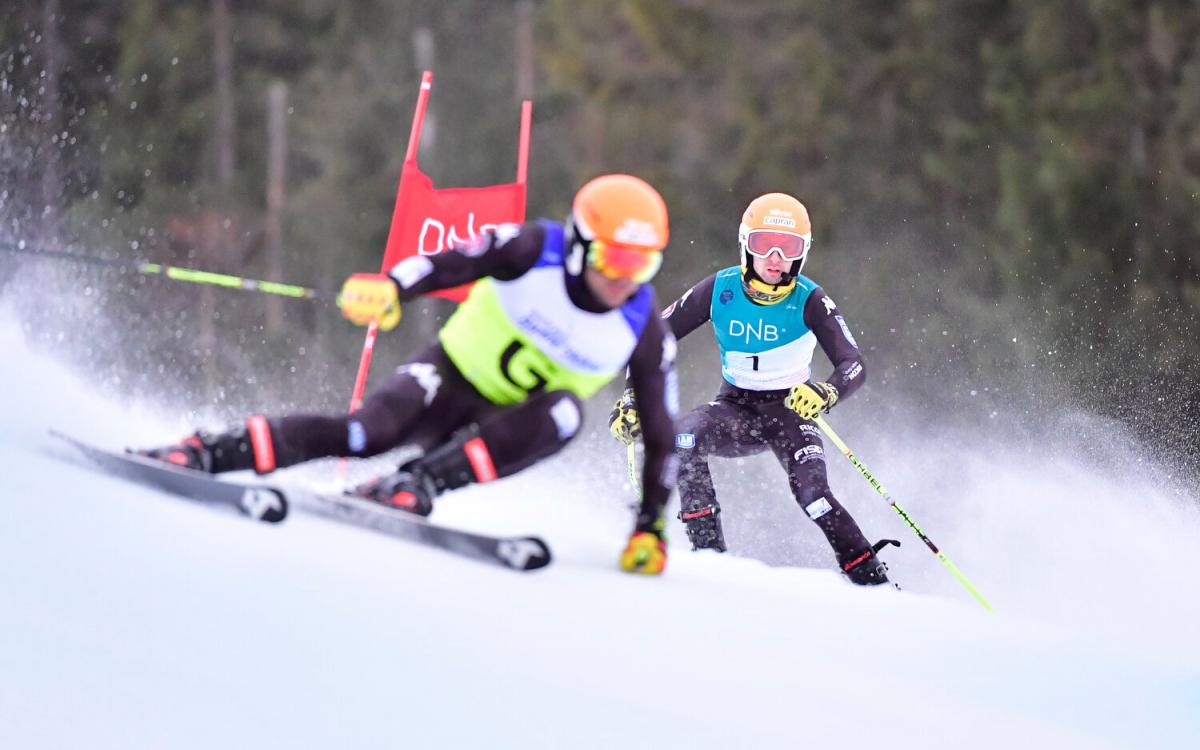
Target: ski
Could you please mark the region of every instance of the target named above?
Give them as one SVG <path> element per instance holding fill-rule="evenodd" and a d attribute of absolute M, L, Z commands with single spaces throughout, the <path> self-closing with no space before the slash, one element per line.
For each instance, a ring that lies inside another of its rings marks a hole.
<path fill-rule="evenodd" d="M 519 571 L 531 571 L 547 566 L 551 561 L 551 553 L 545 542 L 537 536 L 494 536 L 442 526 L 402 510 L 389 508 L 354 496 L 315 493 L 296 488 L 280 488 L 290 505 L 311 514 L 440 549 L 457 555 L 504 566 Z"/>
<path fill-rule="evenodd" d="M 209 505 L 228 506 L 253 519 L 270 523 L 278 523 L 286 518 L 288 511 L 287 499 L 281 491 L 275 487 L 217 479 L 212 475 L 127 453 L 119 453 L 97 447 L 52 429 L 51 435 L 71 446 L 93 466 L 109 474 L 140 484 L 163 490 L 174 495 Z"/>
<path fill-rule="evenodd" d="M 217 478 L 212 475 L 127 453 L 119 453 L 100 448 L 59 432 L 51 431 L 52 435 L 70 445 L 93 466 L 109 474 L 204 504 L 231 507 L 256 520 L 274 523 L 284 520 L 291 508 L 298 508 L 313 515 L 443 550 L 453 554 L 522 571 L 536 570 L 551 563 L 551 552 L 543 540 L 534 536 L 494 536 L 441 526 L 414 515 L 351 496 L 319 493 L 292 487 L 244 483 Z"/>

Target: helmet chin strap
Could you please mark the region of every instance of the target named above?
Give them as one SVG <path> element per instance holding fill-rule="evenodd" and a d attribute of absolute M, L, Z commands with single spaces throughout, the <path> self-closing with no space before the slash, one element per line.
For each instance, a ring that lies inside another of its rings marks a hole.
<path fill-rule="evenodd" d="M 565 237 L 567 246 L 563 259 L 566 272 L 572 277 L 582 277 L 587 252 L 586 247 L 588 243 L 579 231 L 570 215 L 566 223 Z"/>
<path fill-rule="evenodd" d="M 783 272 L 779 282 L 775 284 L 771 284 L 761 279 L 753 267 L 752 262 L 747 266 L 743 274 L 743 290 L 750 299 L 761 304 L 771 305 L 781 301 L 791 293 L 795 284 L 795 275 L 791 272 L 797 263 L 793 261 L 789 266 L 788 270 Z"/>

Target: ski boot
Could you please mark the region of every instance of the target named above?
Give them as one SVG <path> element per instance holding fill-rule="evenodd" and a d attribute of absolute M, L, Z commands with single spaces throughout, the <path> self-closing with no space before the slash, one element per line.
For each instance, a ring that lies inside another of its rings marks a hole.
<path fill-rule="evenodd" d="M 433 511 L 433 499 L 443 493 L 477 482 L 489 481 L 497 477 L 487 448 L 479 434 L 479 426 L 471 425 L 455 434 L 451 439 L 422 456 L 403 465 L 393 474 L 373 480 L 350 491 L 349 494 L 410 512 L 422 516 L 427 516 Z M 471 457 L 481 454 L 485 457 L 490 476 L 479 476 Z"/>
<path fill-rule="evenodd" d="M 438 493 L 438 489 L 433 479 L 415 461 L 404 465 L 392 474 L 377 478 L 356 487 L 347 494 L 425 517 L 430 515 L 433 509 L 433 499 Z"/>
<path fill-rule="evenodd" d="M 714 503 L 692 510 L 681 510 L 678 515 L 679 519 L 684 522 L 687 535 L 693 546 L 693 550 L 712 549 L 725 553 L 727 549 L 723 536 L 723 531 L 719 516 L 721 507 Z"/>
<path fill-rule="evenodd" d="M 174 444 L 162 447 L 127 451 L 132 454 L 160 461 L 184 468 L 211 474 L 253 469 L 262 475 L 276 469 L 276 456 L 279 452 L 273 444 L 269 426 L 264 417 L 256 416 L 248 419 L 246 423 L 222 433 L 215 434 L 198 431 Z M 255 441 L 259 442 L 259 451 L 255 447 Z"/>
<path fill-rule="evenodd" d="M 870 586 L 891 583 L 887 575 L 888 566 L 878 556 L 878 551 L 889 544 L 899 547 L 900 543 L 895 540 L 884 539 L 878 542 L 870 548 L 841 566 L 843 572 L 851 582 L 859 585 Z"/>
<path fill-rule="evenodd" d="M 168 463 L 179 467 L 207 473 L 211 473 L 212 459 L 212 453 L 209 447 L 205 445 L 203 435 L 198 432 L 182 439 L 178 443 L 163 447 L 146 449 L 128 450 L 132 455 L 139 456 Z"/>
<path fill-rule="evenodd" d="M 667 560 L 667 548 L 664 534 L 665 520 L 658 516 L 652 520 L 639 519 L 627 545 L 620 558 L 619 563 L 622 570 L 631 573 L 650 575 L 658 575 L 664 571 Z"/>

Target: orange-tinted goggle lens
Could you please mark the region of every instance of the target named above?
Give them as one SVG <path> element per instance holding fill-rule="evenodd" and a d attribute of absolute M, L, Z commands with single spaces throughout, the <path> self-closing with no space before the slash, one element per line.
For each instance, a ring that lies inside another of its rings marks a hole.
<path fill-rule="evenodd" d="M 807 247 L 806 239 L 800 235 L 789 233 L 766 230 L 751 231 L 747 238 L 747 248 L 749 253 L 757 257 L 766 258 L 770 256 L 772 252 L 778 252 L 784 260 L 795 261 L 803 258 Z"/>
<path fill-rule="evenodd" d="M 629 278 L 641 283 L 650 282 L 661 266 L 663 253 L 609 243 L 599 240 L 595 240 L 589 244 L 588 261 L 594 268 L 609 278 Z"/>

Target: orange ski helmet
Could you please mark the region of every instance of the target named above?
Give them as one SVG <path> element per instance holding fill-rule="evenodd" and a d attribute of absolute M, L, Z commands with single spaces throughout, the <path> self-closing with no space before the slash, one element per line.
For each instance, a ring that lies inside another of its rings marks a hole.
<path fill-rule="evenodd" d="M 632 278 L 640 283 L 647 283 L 661 267 L 663 249 L 667 244 L 669 232 L 667 208 L 661 195 L 651 186 L 639 178 L 624 174 L 609 174 L 592 179 L 577 192 L 572 205 L 570 238 L 571 248 L 567 256 L 567 270 L 575 275 L 582 273 L 584 261 L 607 276 Z"/>
<path fill-rule="evenodd" d="M 806 208 L 798 199 L 783 193 L 767 193 L 753 200 L 744 211 L 738 234 L 743 285 L 748 296 L 757 301 L 768 303 L 778 302 L 794 289 L 796 275 L 800 273 L 812 244 L 811 222 Z M 791 262 L 780 283 L 775 285 L 767 284 L 755 273 L 751 256 L 767 257 L 777 252 L 783 260 Z"/>

